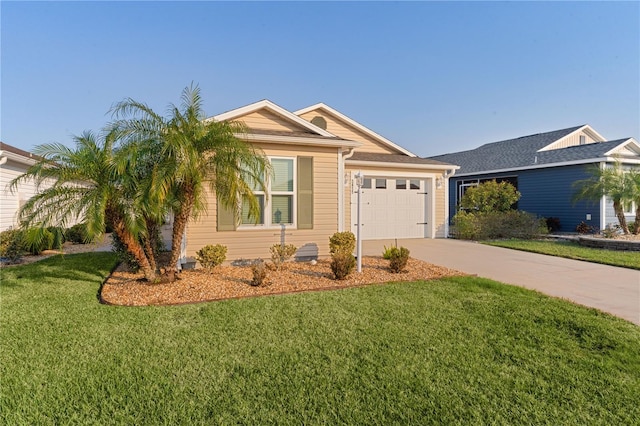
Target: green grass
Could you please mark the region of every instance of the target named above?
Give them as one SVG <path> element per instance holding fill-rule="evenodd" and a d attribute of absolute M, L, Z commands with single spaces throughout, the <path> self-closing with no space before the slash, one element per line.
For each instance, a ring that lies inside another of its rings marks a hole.
<path fill-rule="evenodd" d="M 96 291 L 116 261 L 110 252 L 52 257 L 39 263 L 2 270 L 0 289 L 0 424 L 401 424 L 637 424 L 640 414 L 640 327 L 614 317 L 530 291 L 474 277 L 373 286 L 335 291 L 274 296 L 172 307 L 116 307 L 97 304 Z"/>
<path fill-rule="evenodd" d="M 538 240 L 501 240 L 483 241 L 484 244 L 501 247 L 526 251 L 591 262 L 634 269 L 640 269 L 640 252 L 607 250 L 585 247 L 574 242 L 568 241 Z"/>

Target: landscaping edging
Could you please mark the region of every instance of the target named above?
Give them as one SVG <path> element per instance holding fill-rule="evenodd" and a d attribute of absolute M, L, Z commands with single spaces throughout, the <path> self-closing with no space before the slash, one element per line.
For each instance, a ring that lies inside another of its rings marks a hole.
<path fill-rule="evenodd" d="M 586 237 L 582 236 L 578 238 L 578 243 L 583 246 L 594 248 L 598 248 L 611 250 L 628 251 L 640 251 L 640 241 L 619 240 L 602 238 Z"/>

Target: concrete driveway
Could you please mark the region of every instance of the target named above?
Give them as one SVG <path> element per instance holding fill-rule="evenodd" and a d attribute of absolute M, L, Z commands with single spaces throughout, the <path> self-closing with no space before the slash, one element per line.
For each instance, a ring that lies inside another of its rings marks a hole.
<path fill-rule="evenodd" d="M 591 263 L 520 251 L 489 246 L 472 242 L 448 239 L 405 239 L 397 241 L 398 245 L 409 248 L 412 257 L 467 273 L 539 291 L 548 295 L 566 299 L 582 305 L 593 307 L 620 317 L 640 325 L 640 271 Z M 389 246 L 394 244 L 393 240 L 363 241 L 363 255 L 381 255 L 384 245 Z"/>

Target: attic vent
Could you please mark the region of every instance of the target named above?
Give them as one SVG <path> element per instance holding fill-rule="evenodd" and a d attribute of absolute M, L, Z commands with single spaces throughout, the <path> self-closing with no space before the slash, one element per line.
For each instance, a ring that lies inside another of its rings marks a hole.
<path fill-rule="evenodd" d="M 311 123 L 320 128 L 324 130 L 326 130 L 327 126 L 327 123 L 325 119 L 321 116 L 315 116 L 311 121 Z"/>

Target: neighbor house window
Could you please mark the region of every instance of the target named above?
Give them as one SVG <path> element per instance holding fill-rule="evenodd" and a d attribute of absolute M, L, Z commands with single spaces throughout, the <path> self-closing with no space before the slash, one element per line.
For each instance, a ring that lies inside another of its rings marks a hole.
<path fill-rule="evenodd" d="M 628 215 L 635 214 L 636 210 L 636 206 L 634 202 L 630 201 L 623 203 L 623 210 L 625 215 Z"/>
<path fill-rule="evenodd" d="M 586 137 L 584 135 L 580 135 L 579 138 L 579 143 L 580 145 L 584 145 L 586 142 Z"/>
<path fill-rule="evenodd" d="M 295 192 L 294 159 L 290 158 L 270 158 L 272 169 L 272 174 L 266 181 L 268 197 L 265 193 L 259 190 L 256 185 L 253 185 L 253 190 L 260 207 L 260 213 L 258 222 L 249 218 L 249 203 L 245 200 L 242 206 L 242 219 L 241 223 L 245 225 L 261 225 L 268 226 L 284 224 L 294 224 L 294 214 Z"/>

